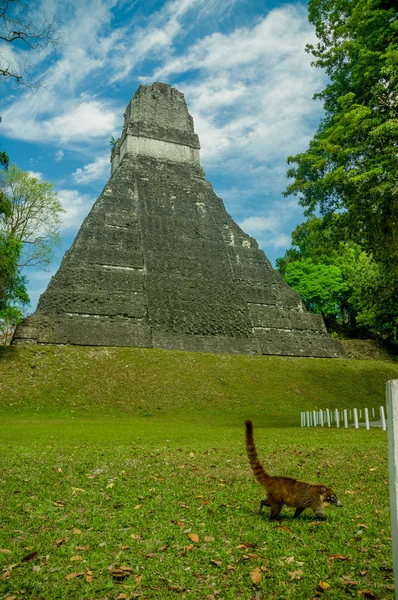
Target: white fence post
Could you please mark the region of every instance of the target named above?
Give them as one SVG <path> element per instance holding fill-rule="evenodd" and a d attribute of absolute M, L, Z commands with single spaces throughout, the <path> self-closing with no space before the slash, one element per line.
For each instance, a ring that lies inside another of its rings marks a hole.
<path fill-rule="evenodd" d="M 386 429 L 386 424 L 384 408 L 383 406 L 380 406 L 380 416 L 382 424 L 382 430 L 385 431 Z M 393 381 L 395 381 L 394 379 Z"/>
<path fill-rule="evenodd" d="M 355 429 L 358 429 L 358 411 L 355 407 L 353 410 L 354 414 L 354 425 Z"/>
<path fill-rule="evenodd" d="M 315 411 L 313 411 L 313 426 L 316 427 L 317 425 L 317 412 Z"/>
<path fill-rule="evenodd" d="M 339 427 L 339 413 L 338 409 L 335 409 L 335 415 L 336 427 Z"/>
<path fill-rule="evenodd" d="M 348 428 L 348 422 L 347 411 L 345 408 L 343 412 L 344 418 L 344 427 L 347 428 Z"/>
<path fill-rule="evenodd" d="M 395 598 L 398 600 L 398 380 L 389 380 L 386 385 L 387 414 L 388 434 L 388 449 L 389 469 L 390 491 L 390 508 L 392 531 L 392 545 L 393 563 L 395 586 Z"/>
<path fill-rule="evenodd" d="M 369 413 L 368 408 L 366 408 L 364 409 L 365 417 L 365 425 L 367 430 L 369 430 Z"/>
<path fill-rule="evenodd" d="M 326 409 L 326 420 L 329 428 L 331 426 L 330 417 L 330 413 L 329 409 Z"/>
<path fill-rule="evenodd" d="M 319 424 L 323 427 L 324 425 L 323 412 L 321 409 L 319 412 Z"/>

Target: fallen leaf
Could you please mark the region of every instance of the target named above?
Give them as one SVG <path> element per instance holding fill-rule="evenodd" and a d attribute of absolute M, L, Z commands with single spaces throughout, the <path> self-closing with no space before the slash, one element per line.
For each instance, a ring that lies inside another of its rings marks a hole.
<path fill-rule="evenodd" d="M 84 575 L 86 573 L 82 572 L 73 572 L 75 573 L 71 573 L 65 576 L 65 579 L 68 580 L 68 581 Z"/>
<path fill-rule="evenodd" d="M 85 578 L 87 583 L 91 583 L 92 581 L 92 571 L 88 570 L 86 572 Z"/>
<path fill-rule="evenodd" d="M 142 504 L 138 504 L 132 508 L 134 508 L 134 510 L 137 510 L 141 508 Z"/>
<path fill-rule="evenodd" d="M 8 554 L 11 553 L 11 550 L 7 549 L 0 549 L 0 553 Z"/>
<path fill-rule="evenodd" d="M 363 595 L 365 599 L 369 599 L 370 600 L 375 599 L 378 597 L 370 590 L 360 590 L 362 591 L 358 591 L 358 595 Z"/>
<path fill-rule="evenodd" d="M 210 562 L 218 566 L 221 566 L 222 565 L 222 561 L 214 559 L 211 559 Z"/>
<path fill-rule="evenodd" d="M 110 489 L 114 487 L 114 483 L 113 482 L 109 483 L 106 487 L 106 489 Z"/>
<path fill-rule="evenodd" d="M 349 557 L 344 556 L 342 555 L 336 554 L 332 554 L 330 558 L 336 560 L 343 560 L 341 561 L 349 560 Z"/>
<path fill-rule="evenodd" d="M 163 545 L 159 548 L 159 551 L 162 552 L 166 550 L 170 545 L 171 544 L 167 543 Z"/>
<path fill-rule="evenodd" d="M 126 600 L 127 598 L 127 594 L 123 593 L 119 593 L 119 596 L 115 599 L 118 600 Z"/>
<path fill-rule="evenodd" d="M 86 551 L 88 550 L 88 546 L 85 546 L 77 545 L 74 547 L 78 550 L 82 551 Z"/>
<path fill-rule="evenodd" d="M 254 559 L 259 558 L 259 555 L 255 553 L 249 553 L 248 556 L 250 559 Z"/>
<path fill-rule="evenodd" d="M 128 567 L 122 566 L 120 567 L 112 570 L 112 576 L 117 579 L 123 579 L 127 577 L 133 573 L 133 569 Z"/>
<path fill-rule="evenodd" d="M 244 548 L 248 549 L 250 548 L 254 548 L 258 545 L 248 542 L 244 542 L 240 544 L 235 548 Z"/>
<path fill-rule="evenodd" d="M 189 533 L 188 536 L 194 543 L 198 543 L 199 541 L 199 536 L 197 534 L 193 533 Z"/>
<path fill-rule="evenodd" d="M 62 538 L 62 539 L 55 540 L 57 541 L 55 542 L 57 546 L 59 546 L 65 542 L 66 540 L 66 538 Z"/>
<path fill-rule="evenodd" d="M 292 535 L 293 532 L 292 531 L 289 527 L 283 526 L 274 526 L 274 529 L 279 529 L 277 530 L 283 531 L 291 535 Z"/>
<path fill-rule="evenodd" d="M 363 529 L 368 529 L 368 526 L 364 524 L 360 523 L 358 523 L 357 526 L 360 527 L 365 528 Z"/>
<path fill-rule="evenodd" d="M 144 556 L 147 558 L 153 558 L 157 556 L 157 554 L 155 553 L 149 553 Z"/>
<path fill-rule="evenodd" d="M 35 551 L 28 554 L 23 558 L 22 558 L 21 562 L 26 562 L 32 560 L 36 558 L 38 553 L 36 552 L 38 551 Z"/>
<path fill-rule="evenodd" d="M 130 549 L 130 546 L 126 545 L 122 545 L 121 548 L 121 550 L 124 550 L 122 551 Z"/>
<path fill-rule="evenodd" d="M 77 555 L 70 557 L 70 562 L 79 561 L 83 560 L 82 559 L 82 557 L 78 555 Z"/>
<path fill-rule="evenodd" d="M 256 584 L 260 583 L 262 579 L 263 575 L 263 574 L 260 568 L 258 567 L 257 567 L 251 571 L 250 576 L 253 583 Z"/>
<path fill-rule="evenodd" d="M 142 579 L 143 579 L 143 575 L 138 575 L 140 576 L 135 577 L 135 582 L 137 583 L 141 583 Z"/>
<path fill-rule="evenodd" d="M 8 596 L 4 599 L 7 600 L 16 600 L 17 596 L 13 595 L 12 596 Z"/>
<path fill-rule="evenodd" d="M 291 580 L 297 579 L 300 580 L 301 578 L 302 573 L 303 575 L 303 570 L 301 569 L 296 570 L 288 573 L 290 574 Z"/>
<path fill-rule="evenodd" d="M 327 583 L 321 580 L 319 583 L 319 587 L 323 590 L 328 590 L 326 589 L 330 588 L 330 584 Z"/>
<path fill-rule="evenodd" d="M 349 575 L 348 575 L 341 577 L 341 580 L 343 584 L 348 585 L 358 585 L 358 582 L 353 580 L 352 579 Z"/>
<path fill-rule="evenodd" d="M 80 535 L 81 533 L 81 531 L 75 527 L 73 527 L 72 532 L 76 535 Z"/>
<path fill-rule="evenodd" d="M 378 468 L 379 467 L 374 467 L 369 469 L 371 473 L 372 472 L 373 472 L 377 470 Z"/>

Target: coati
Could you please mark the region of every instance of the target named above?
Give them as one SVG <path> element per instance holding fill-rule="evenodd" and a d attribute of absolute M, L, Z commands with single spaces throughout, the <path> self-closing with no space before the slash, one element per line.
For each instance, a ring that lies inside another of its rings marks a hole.
<path fill-rule="evenodd" d="M 310 484 L 287 477 L 271 476 L 264 470 L 259 460 L 253 438 L 253 426 L 251 420 L 245 421 L 246 429 L 246 444 L 247 452 L 250 464 L 256 478 L 260 484 L 264 486 L 268 497 L 264 500 L 260 501 L 260 514 L 264 506 L 271 507 L 270 519 L 276 519 L 279 515 L 284 505 L 295 507 L 294 518 L 297 518 L 306 508 L 311 508 L 318 519 L 324 521 L 326 517 L 323 511 L 323 503 L 327 502 L 338 507 L 343 506 L 332 489 L 321 484 Z"/>

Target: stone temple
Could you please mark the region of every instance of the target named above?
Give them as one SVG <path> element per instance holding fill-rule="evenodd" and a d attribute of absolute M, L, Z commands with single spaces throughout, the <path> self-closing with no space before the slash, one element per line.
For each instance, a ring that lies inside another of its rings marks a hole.
<path fill-rule="evenodd" d="M 13 343 L 64 344 L 144 347 L 229 353 L 330 357 L 340 357 L 344 352 L 339 342 L 328 336 L 321 316 L 306 312 L 300 298 L 274 269 L 254 239 L 243 232 L 227 213 L 221 199 L 216 196 L 200 164 L 200 145 L 182 93 L 165 84 L 155 83 L 151 86 L 140 86 L 126 109 L 123 133 L 113 147 L 111 159 L 111 177 L 83 223 L 70 250 L 66 252 L 59 269 L 40 298 L 36 312 L 21 323 L 16 330 Z"/>

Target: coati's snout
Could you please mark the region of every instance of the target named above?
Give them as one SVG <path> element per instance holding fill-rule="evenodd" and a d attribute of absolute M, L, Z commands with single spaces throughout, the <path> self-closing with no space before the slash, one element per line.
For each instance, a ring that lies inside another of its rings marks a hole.
<path fill-rule="evenodd" d="M 322 495 L 323 493 L 323 500 L 328 503 L 335 505 L 337 507 L 343 507 L 343 505 L 338 498 L 331 489 L 324 489 L 323 491 L 321 490 Z"/>

